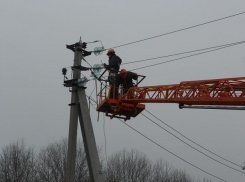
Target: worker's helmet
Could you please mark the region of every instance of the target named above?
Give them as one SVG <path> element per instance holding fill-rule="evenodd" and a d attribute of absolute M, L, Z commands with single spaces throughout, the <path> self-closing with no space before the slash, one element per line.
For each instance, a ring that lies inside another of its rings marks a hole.
<path fill-rule="evenodd" d="M 120 74 L 121 78 L 125 78 L 127 76 L 127 72 L 126 69 L 121 69 Z"/>
<path fill-rule="evenodd" d="M 107 53 L 108 56 L 116 52 L 115 51 L 114 49 L 113 49 L 109 49 Z"/>

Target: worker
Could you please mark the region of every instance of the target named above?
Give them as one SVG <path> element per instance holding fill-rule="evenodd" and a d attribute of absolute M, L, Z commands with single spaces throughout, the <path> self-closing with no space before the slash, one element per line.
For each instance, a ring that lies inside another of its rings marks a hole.
<path fill-rule="evenodd" d="M 108 80 L 110 84 L 110 88 L 109 95 L 110 98 L 113 98 L 117 99 L 118 97 L 119 78 L 118 72 L 120 68 L 120 66 L 122 62 L 121 58 L 116 55 L 114 49 L 109 49 L 107 53 L 107 55 L 109 58 L 108 63 L 109 61 L 109 65 L 104 64 L 104 67 L 111 72 L 109 74 Z M 115 92 L 115 96 L 114 94 Z"/>
<path fill-rule="evenodd" d="M 123 89 L 123 96 L 126 92 L 127 94 L 127 92 L 130 87 L 134 87 L 135 85 L 133 81 L 133 80 L 137 80 L 138 79 L 138 75 L 135 73 L 128 71 L 125 70 L 127 69 L 123 69 L 120 71 L 119 84 L 120 85 L 122 85 Z"/>
<path fill-rule="evenodd" d="M 110 70 L 113 69 L 116 71 L 119 71 L 120 67 L 120 66 L 122 62 L 121 58 L 119 57 L 115 54 L 115 50 L 113 49 L 109 49 L 107 53 L 107 55 L 109 58 L 108 63 L 109 61 L 109 65 L 104 64 L 106 69 Z"/>

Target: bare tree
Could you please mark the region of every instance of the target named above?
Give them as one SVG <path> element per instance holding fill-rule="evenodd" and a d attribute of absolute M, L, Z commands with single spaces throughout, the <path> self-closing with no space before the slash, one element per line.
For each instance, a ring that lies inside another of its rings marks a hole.
<path fill-rule="evenodd" d="M 42 182 L 64 182 L 66 177 L 67 149 L 68 143 L 66 139 L 63 139 L 59 142 L 53 143 L 42 149 L 41 150 L 38 156 L 38 164 L 37 162 L 38 168 L 38 173 L 39 181 Z M 75 182 L 88 182 L 89 180 L 89 176 L 87 164 L 86 159 L 86 155 L 83 147 L 83 143 L 78 141 L 77 150 L 76 165 L 75 170 Z"/>
<path fill-rule="evenodd" d="M 170 181 L 168 182 L 194 182 L 194 180 L 190 177 L 189 173 L 188 175 L 185 171 L 183 171 L 177 169 L 173 169 L 170 174 Z"/>
<path fill-rule="evenodd" d="M 38 156 L 34 155 L 34 148 L 26 148 L 23 141 L 18 141 L 7 146 L 5 146 L 0 154 L 0 182 L 65 182 L 66 174 L 67 151 L 68 143 L 66 139 L 63 139 L 58 142 L 50 144 L 46 147 L 41 149 Z M 153 165 L 146 156 L 146 155 L 136 150 L 128 151 L 124 149 L 124 150 L 117 152 L 110 156 L 107 163 L 107 167 L 103 166 L 105 173 L 105 178 L 107 182 L 211 182 L 211 179 L 196 180 L 184 171 L 175 169 L 167 162 L 160 159 Z M 90 182 L 89 172 L 87 163 L 86 154 L 84 150 L 83 144 L 80 140 L 77 145 L 77 149 L 75 173 L 75 182 Z M 101 162 L 101 165 L 103 162 L 101 155 L 101 148 L 98 149 Z"/>
<path fill-rule="evenodd" d="M 162 159 L 158 159 L 156 163 L 154 164 L 153 169 L 153 174 L 152 181 L 155 182 L 207 182 L 213 182 L 204 178 L 203 180 L 198 179 L 196 181 L 195 178 L 190 176 L 186 171 L 181 170 L 174 168 L 167 162 Z"/>
<path fill-rule="evenodd" d="M 90 182 L 89 170 L 88 168 L 86 155 L 83 145 L 84 144 L 80 141 L 79 140 L 77 147 L 76 161 L 75 176 L 75 182 Z"/>
<path fill-rule="evenodd" d="M 151 181 L 151 177 L 152 167 L 151 163 L 147 157 L 143 154 L 136 150 L 126 151 L 125 149 L 121 151 L 116 153 L 109 157 L 108 162 L 108 168 L 106 174 L 106 178 L 107 182 L 146 182 Z"/>
<path fill-rule="evenodd" d="M 26 149 L 23 140 L 20 142 L 18 141 L 7 146 L 6 146 L 2 149 L 2 153 L 0 155 L 0 181 L 3 182 L 32 182 L 36 181 L 35 160 L 34 152 L 33 148 L 30 148 Z"/>
<path fill-rule="evenodd" d="M 45 148 L 42 148 L 38 156 L 38 175 L 40 182 L 63 182 L 65 179 L 66 158 L 66 149 L 67 147 L 66 140 L 62 140 L 59 142 L 53 143 L 49 145 Z"/>
<path fill-rule="evenodd" d="M 160 159 L 154 164 L 153 169 L 153 181 L 156 182 L 169 182 L 171 178 L 171 174 L 170 176 L 172 170 L 172 166 L 167 162 L 163 161 L 163 159 Z"/>

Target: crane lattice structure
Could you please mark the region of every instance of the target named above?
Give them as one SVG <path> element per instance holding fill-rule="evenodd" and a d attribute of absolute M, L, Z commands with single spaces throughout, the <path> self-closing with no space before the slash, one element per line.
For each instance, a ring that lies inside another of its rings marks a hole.
<path fill-rule="evenodd" d="M 239 77 L 235 78 L 231 78 L 215 79 L 207 80 L 187 81 L 183 81 L 178 84 L 151 86 L 138 87 L 138 86 L 129 88 L 125 94 L 119 94 L 118 98 L 110 98 L 107 94 L 108 87 L 106 84 L 98 95 L 100 97 L 99 101 L 100 101 L 96 111 L 105 112 L 107 116 L 112 117 L 123 118 L 126 120 L 130 119 L 131 117 L 135 117 L 145 109 L 145 105 L 141 103 L 175 103 L 179 104 L 179 108 L 192 108 L 215 109 L 222 109 L 245 110 L 245 77 Z M 122 88 L 119 87 L 119 93 L 123 93 Z M 143 75 L 143 79 L 145 78 Z"/>

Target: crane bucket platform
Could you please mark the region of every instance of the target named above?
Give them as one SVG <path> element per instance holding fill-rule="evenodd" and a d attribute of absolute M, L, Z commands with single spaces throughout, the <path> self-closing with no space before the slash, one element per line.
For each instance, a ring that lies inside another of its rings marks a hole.
<path fill-rule="evenodd" d="M 101 86 L 100 91 L 97 96 L 99 97 L 99 103 L 96 110 L 100 112 L 103 112 L 112 119 L 113 118 L 120 118 L 125 120 L 125 121 L 130 119 L 131 117 L 135 117 L 139 114 L 145 109 L 145 105 L 144 104 L 136 103 L 126 103 L 122 102 L 122 98 L 124 98 L 127 94 L 128 89 L 123 88 L 122 86 L 117 86 L 116 88 L 115 83 L 112 85 L 108 84 L 108 80 L 103 79 L 103 76 L 106 71 L 104 71 L 98 80 L 101 81 Z M 146 77 L 142 75 L 137 75 L 136 88 L 140 82 Z"/>
<path fill-rule="evenodd" d="M 122 118 L 126 120 L 130 119 L 131 117 L 135 117 L 145 109 L 145 105 L 142 103 L 175 103 L 179 104 L 179 108 L 187 108 L 216 109 L 220 109 L 245 110 L 245 77 L 240 77 L 236 78 L 228 78 L 207 80 L 187 81 L 183 81 L 178 84 L 166 85 L 150 86 L 138 87 L 137 83 L 135 87 L 131 87 L 125 90 L 121 87 L 116 87 L 112 85 L 108 86 L 104 85 L 99 94 L 99 104 L 96 111 L 104 112 L 112 119 L 113 117 Z M 146 77 L 144 75 L 140 82 Z"/>
<path fill-rule="evenodd" d="M 106 116 L 108 116 L 112 119 L 113 117 L 118 118 L 120 118 L 126 120 L 130 119 L 130 117 L 135 117 L 139 114 L 145 109 L 145 105 L 143 104 L 138 104 L 136 105 L 128 103 L 121 103 L 119 104 L 120 101 L 117 99 L 112 99 L 106 98 L 98 105 L 97 110 L 97 111 L 106 113 Z"/>

